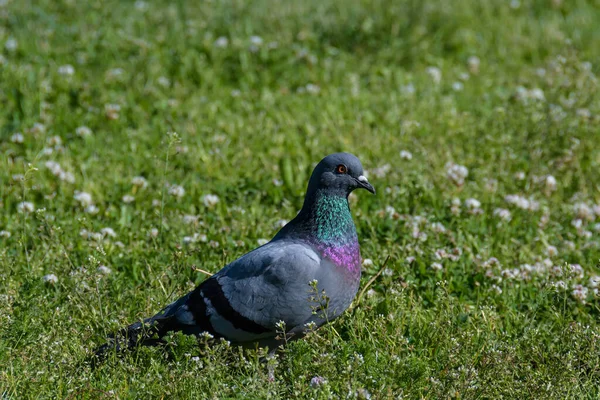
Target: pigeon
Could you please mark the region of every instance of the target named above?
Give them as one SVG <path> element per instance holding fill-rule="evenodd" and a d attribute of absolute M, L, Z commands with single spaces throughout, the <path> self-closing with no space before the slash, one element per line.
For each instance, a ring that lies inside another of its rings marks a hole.
<path fill-rule="evenodd" d="M 140 345 L 157 345 L 168 332 L 180 332 L 184 334 L 225 339 L 235 345 L 267 347 L 272 350 L 290 340 L 295 340 L 305 335 L 309 327 L 315 329 L 341 315 L 350 305 L 358 291 L 361 273 L 361 257 L 357 233 L 349 208 L 348 197 L 353 190 L 363 188 L 374 194 L 375 190 L 364 175 L 363 168 L 358 158 L 350 153 L 336 153 L 327 156 L 318 163 L 310 178 L 303 206 L 300 212 L 274 236 L 272 240 L 235 260 L 201 283 L 191 292 L 170 304 L 154 316 L 128 326 L 116 334 L 95 352 L 96 356 L 103 356 L 110 350 L 119 352 Z"/>

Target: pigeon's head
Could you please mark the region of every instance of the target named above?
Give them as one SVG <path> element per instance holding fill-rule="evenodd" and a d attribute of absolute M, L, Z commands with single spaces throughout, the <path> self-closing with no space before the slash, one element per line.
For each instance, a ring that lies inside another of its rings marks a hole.
<path fill-rule="evenodd" d="M 348 153 L 335 153 L 327 156 L 318 163 L 311 176 L 309 183 L 309 192 L 315 191 L 321 189 L 344 195 L 347 195 L 355 189 L 362 188 L 367 190 L 372 193 L 376 191 L 364 175 L 362 164 L 356 156 Z"/>

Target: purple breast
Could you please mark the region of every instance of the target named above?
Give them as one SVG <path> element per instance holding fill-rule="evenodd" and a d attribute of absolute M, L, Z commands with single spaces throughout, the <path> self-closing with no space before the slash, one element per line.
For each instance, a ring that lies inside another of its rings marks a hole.
<path fill-rule="evenodd" d="M 330 260 L 336 265 L 345 269 L 354 276 L 360 276 L 361 256 L 358 242 L 353 242 L 341 245 L 326 244 L 321 243 L 316 246 L 324 257 Z"/>

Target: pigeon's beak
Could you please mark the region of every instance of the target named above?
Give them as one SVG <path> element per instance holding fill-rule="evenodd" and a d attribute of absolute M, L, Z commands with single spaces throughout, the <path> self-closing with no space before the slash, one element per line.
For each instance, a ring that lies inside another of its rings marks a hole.
<path fill-rule="evenodd" d="M 367 178 L 363 175 L 361 175 L 357 178 L 358 186 L 365 189 L 374 194 L 375 194 L 375 190 L 373 186 L 369 183 Z"/>

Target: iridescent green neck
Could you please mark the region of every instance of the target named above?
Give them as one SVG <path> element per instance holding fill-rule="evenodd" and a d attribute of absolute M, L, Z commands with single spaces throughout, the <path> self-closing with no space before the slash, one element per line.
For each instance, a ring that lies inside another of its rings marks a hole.
<path fill-rule="evenodd" d="M 329 194 L 323 191 L 321 191 L 316 194 L 315 202 L 312 209 L 312 214 L 314 221 L 314 232 L 318 241 L 324 243 L 340 245 L 357 240 L 356 230 L 349 207 L 347 198 L 343 196 Z"/>

